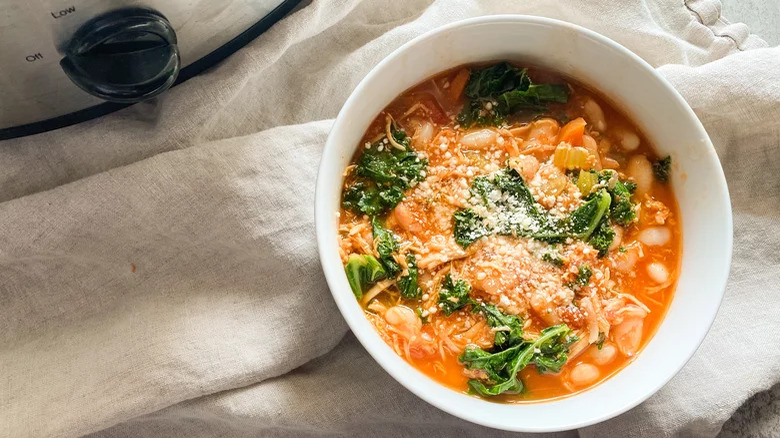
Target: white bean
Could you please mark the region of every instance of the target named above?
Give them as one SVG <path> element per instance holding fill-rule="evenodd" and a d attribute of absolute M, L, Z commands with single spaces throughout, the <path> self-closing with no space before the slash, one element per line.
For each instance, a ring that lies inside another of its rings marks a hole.
<path fill-rule="evenodd" d="M 668 243 L 671 238 L 671 231 L 665 227 L 650 227 L 641 231 L 638 236 L 638 240 L 649 246 L 662 246 Z"/>
<path fill-rule="evenodd" d="M 669 272 L 663 264 L 656 262 L 652 262 L 647 267 L 647 272 L 651 279 L 658 283 L 664 283 L 668 281 L 669 277 Z"/>
<path fill-rule="evenodd" d="M 592 346 L 590 350 L 590 355 L 595 363 L 599 365 L 604 365 L 608 364 L 614 360 L 617 354 L 617 349 L 613 344 L 609 342 L 605 342 L 600 350 L 597 346 Z"/>
<path fill-rule="evenodd" d="M 607 169 L 619 169 L 620 165 L 619 162 L 609 157 L 602 157 L 601 159 L 602 167 L 606 168 Z"/>
<path fill-rule="evenodd" d="M 471 132 L 462 137 L 460 140 L 461 145 L 468 149 L 484 149 L 496 143 L 498 135 L 496 131 L 491 129 L 483 129 L 477 131 Z"/>
<path fill-rule="evenodd" d="M 637 246 L 629 246 L 625 252 L 621 252 L 617 253 L 613 256 L 613 264 L 614 268 L 621 272 L 627 273 L 632 271 L 639 258 L 639 252 Z"/>
<path fill-rule="evenodd" d="M 640 196 L 640 197 L 649 192 L 652 187 L 653 181 L 653 173 L 652 166 L 648 159 L 643 155 L 634 155 L 629 160 L 627 170 L 628 175 L 632 177 L 637 186 L 636 194 Z"/>
<path fill-rule="evenodd" d="M 554 139 L 558 134 L 560 127 L 556 120 L 549 118 L 544 118 L 536 120 L 532 123 L 527 140 L 536 139 L 546 143 Z"/>
<path fill-rule="evenodd" d="M 603 133 L 606 129 L 606 122 L 604 114 L 600 106 L 594 100 L 590 99 L 584 103 L 583 109 L 587 119 L 596 130 Z"/>
<path fill-rule="evenodd" d="M 629 317 L 625 317 L 621 323 L 613 326 L 612 330 L 613 340 L 616 342 L 618 350 L 623 354 L 630 357 L 634 355 L 638 350 L 640 346 L 643 330 L 643 326 L 644 316 L 634 315 Z M 629 305 L 637 308 L 637 306 Z"/>
<path fill-rule="evenodd" d="M 620 141 L 621 147 L 626 151 L 630 152 L 636 150 L 640 144 L 640 140 L 637 134 L 633 132 L 626 129 L 622 129 L 616 133 Z"/>
<path fill-rule="evenodd" d="M 599 377 L 600 373 L 597 367 L 588 363 L 580 363 L 572 369 L 569 376 L 571 383 L 577 386 L 586 386 L 596 381 Z"/>
<path fill-rule="evenodd" d="M 419 149 L 428 144 L 432 140 L 434 132 L 434 128 L 431 122 L 427 121 L 423 121 L 420 125 L 417 130 L 416 130 L 412 139 L 413 146 Z"/>

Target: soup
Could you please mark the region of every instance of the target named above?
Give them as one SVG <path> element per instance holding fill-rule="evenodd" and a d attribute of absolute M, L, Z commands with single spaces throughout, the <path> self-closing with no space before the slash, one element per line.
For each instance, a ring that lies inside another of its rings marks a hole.
<path fill-rule="evenodd" d="M 681 240 L 676 200 L 668 182 L 671 159 L 659 157 L 632 121 L 593 91 L 556 73 L 502 62 L 493 64 L 464 66 L 442 73 L 405 92 L 382 111 L 368 129 L 351 164 L 345 171 L 339 225 L 340 252 L 349 283 L 365 314 L 385 342 L 414 367 L 446 386 L 491 400 L 516 403 L 563 397 L 592 387 L 629 364 L 655 332 L 672 298 L 680 264 Z"/>

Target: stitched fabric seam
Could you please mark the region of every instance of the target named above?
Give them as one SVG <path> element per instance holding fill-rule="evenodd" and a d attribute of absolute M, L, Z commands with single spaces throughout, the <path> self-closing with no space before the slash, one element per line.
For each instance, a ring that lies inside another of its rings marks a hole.
<path fill-rule="evenodd" d="M 684 7 L 695 16 L 697 21 L 703 26 L 710 30 L 713 36 L 722 38 L 726 38 L 732 41 L 736 49 L 740 51 L 744 51 L 739 42 L 733 37 L 729 35 L 725 35 L 717 34 L 713 28 L 705 24 L 700 14 L 695 10 L 688 5 L 688 0 L 684 0 Z M 727 25 L 731 24 L 722 18 L 720 12 L 716 21 L 720 22 Z M 749 36 L 753 34 L 749 32 Z"/>

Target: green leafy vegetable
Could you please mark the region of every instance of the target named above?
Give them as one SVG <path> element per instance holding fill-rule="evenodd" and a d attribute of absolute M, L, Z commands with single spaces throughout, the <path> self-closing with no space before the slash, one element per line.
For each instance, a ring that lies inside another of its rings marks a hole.
<path fill-rule="evenodd" d="M 484 371 L 487 377 L 486 379 L 469 379 L 468 384 L 471 392 L 484 396 L 493 396 L 505 393 L 512 394 L 522 392 L 524 385 L 517 375 L 530 361 L 533 354 L 531 347 L 524 344 L 519 344 L 511 348 L 494 353 L 490 353 L 480 348 L 469 345 L 459 357 L 460 362 L 464 364 L 468 369 L 475 369 Z"/>
<path fill-rule="evenodd" d="M 421 180 L 421 173 L 426 165 L 425 161 L 420 159 L 416 153 L 411 150 L 409 145 L 410 141 L 402 131 L 395 131 L 394 136 L 397 142 L 406 148 L 401 150 L 387 144 L 380 148 L 378 144 L 365 150 L 358 161 L 355 174 L 370 179 L 377 183 L 383 183 L 408 189 L 412 183 Z M 404 141 L 397 141 L 402 137 Z"/>
<path fill-rule="evenodd" d="M 557 267 L 561 267 L 564 265 L 564 261 L 560 256 L 547 252 L 542 255 L 542 260 L 548 262 Z"/>
<path fill-rule="evenodd" d="M 559 372 L 568 358 L 568 347 L 578 339 L 565 324 L 545 328 L 535 340 L 526 340 L 523 336 L 523 320 L 517 316 L 504 314 L 493 305 L 483 304 L 479 307 L 489 326 L 495 330 L 494 345 L 490 352 L 474 346 L 467 346 L 465 350 L 459 357 L 460 362 L 469 369 L 483 371 L 486 377 L 478 379 L 470 379 L 468 383 L 471 392 L 484 396 L 493 396 L 505 393 L 520 393 L 524 386 L 517 373 L 530 364 L 535 365 L 540 373 L 551 372 Z"/>
<path fill-rule="evenodd" d="M 473 99 L 485 99 L 498 96 L 504 93 L 517 89 L 526 89 L 532 84 L 524 69 L 519 69 L 506 62 L 502 62 L 492 66 L 473 70 L 470 74 L 469 79 L 464 90 L 466 97 Z"/>
<path fill-rule="evenodd" d="M 523 341 L 523 320 L 517 316 L 504 314 L 493 305 L 483 304 L 480 309 L 486 319 L 489 326 L 495 329 L 500 328 L 501 330 L 496 331 L 494 337 L 494 345 L 501 350 L 517 344 Z"/>
<path fill-rule="evenodd" d="M 616 233 L 610 225 L 607 217 L 603 217 L 591 236 L 588 241 L 593 247 L 599 251 L 599 257 L 604 257 L 607 253 L 615 237 Z"/>
<path fill-rule="evenodd" d="M 362 298 L 363 293 L 367 286 L 371 285 L 386 277 L 386 272 L 380 263 L 372 255 L 363 255 L 351 254 L 345 266 L 345 270 L 348 281 L 353 292 L 358 299 Z"/>
<path fill-rule="evenodd" d="M 671 168 L 671 156 L 666 156 L 666 157 L 657 161 L 652 164 L 653 171 L 656 178 L 657 179 L 662 182 L 667 182 L 669 179 Z"/>
<path fill-rule="evenodd" d="M 614 222 L 624 226 L 630 225 L 636 218 L 635 204 L 631 200 L 631 196 L 632 192 L 635 187 L 634 183 L 626 184 L 620 181 L 617 181 L 614 188 L 611 192 L 613 197 L 613 202 L 610 209 L 610 217 Z"/>
<path fill-rule="evenodd" d="M 488 226 L 487 221 L 472 209 L 460 209 L 454 213 L 454 235 L 456 242 L 465 248 L 478 239 L 491 234 L 512 235 L 527 237 L 552 243 L 558 243 L 569 237 L 587 240 L 595 230 L 610 207 L 611 197 L 605 189 L 592 195 L 588 201 L 563 220 L 553 217 L 536 202 L 522 178 L 514 169 L 508 168 L 489 176 L 476 177 L 471 186 L 472 201 L 485 207 L 493 215 L 492 226 Z"/>
<path fill-rule="evenodd" d="M 535 341 L 536 346 L 540 351 L 534 354 L 531 362 L 536 365 L 537 370 L 541 373 L 555 373 L 559 372 L 568 359 L 568 352 L 570 345 L 580 339 L 570 331 L 565 324 L 557 333 L 556 327 L 561 327 L 561 325 L 557 326 L 549 327 L 541 331 L 540 339 L 545 337 L 548 333 L 552 333 L 551 337 L 541 342 Z"/>
<path fill-rule="evenodd" d="M 456 243 L 465 248 L 475 241 L 489 234 L 490 233 L 484 223 L 483 219 L 479 216 L 471 209 L 460 209 L 454 213 L 454 236 Z"/>
<path fill-rule="evenodd" d="M 427 316 L 423 316 L 422 311 L 422 309 L 418 307 L 418 308 L 415 309 L 415 313 L 420 319 L 423 324 L 427 324 L 429 322 Z"/>
<path fill-rule="evenodd" d="M 379 261 L 384 269 L 387 278 L 394 278 L 401 273 L 402 269 L 399 263 L 395 260 L 394 255 L 399 249 L 398 243 L 391 231 L 385 228 L 377 217 L 372 217 L 373 236 L 377 250 L 380 256 Z M 418 283 L 418 277 L 419 273 L 416 263 L 416 256 L 410 252 L 406 256 L 408 274 L 398 279 L 398 287 L 403 297 L 409 299 L 417 298 L 422 293 Z"/>
<path fill-rule="evenodd" d="M 515 169 L 509 168 L 495 174 L 493 180 L 494 187 L 503 195 L 507 195 L 506 201 L 500 201 L 496 203 L 496 207 L 503 212 L 502 216 L 506 217 L 506 221 L 502 224 L 497 232 L 501 234 L 515 234 L 551 242 L 555 242 L 562 239 L 565 235 L 561 227 L 536 201 L 520 175 Z"/>
<path fill-rule="evenodd" d="M 544 104 L 548 102 L 567 103 L 569 92 L 567 86 L 560 84 L 531 84 L 526 90 L 516 89 L 502 94 L 497 98 L 498 104 L 498 111 L 503 114 L 510 114 L 523 109 L 542 111 L 548 107 Z"/>
<path fill-rule="evenodd" d="M 393 254 L 398 251 L 398 243 L 392 233 L 382 225 L 377 217 L 372 217 L 373 238 L 380 257 L 379 260 L 383 267 L 388 278 L 395 278 L 401 271 L 401 267 L 398 262 L 394 259 Z"/>
<path fill-rule="evenodd" d="M 599 332 L 597 340 L 595 343 L 596 347 L 597 345 L 598 350 L 601 350 L 606 339 L 604 332 Z"/>
<path fill-rule="evenodd" d="M 473 299 L 469 296 L 472 287 L 464 280 L 459 280 L 454 282 L 450 274 L 446 274 L 439 293 L 438 304 L 446 316 L 448 316 L 466 306 L 475 303 Z"/>
<path fill-rule="evenodd" d="M 498 189 L 497 185 L 493 183 L 488 176 L 482 175 L 475 178 L 474 179 L 470 188 L 470 192 L 475 196 L 479 197 L 482 201 L 485 204 L 489 203 L 489 199 L 490 195 L 494 190 Z"/>
<path fill-rule="evenodd" d="M 560 84 L 533 84 L 527 74 L 526 69 L 519 69 L 506 62 L 502 62 L 489 67 L 473 70 L 470 74 L 464 93 L 467 99 L 458 117 L 458 122 L 465 127 L 470 127 L 474 125 L 498 125 L 503 123 L 508 116 L 522 110 L 543 111 L 547 109 L 547 103 L 554 102 L 564 103 L 568 101 L 569 91 L 567 86 Z"/>
<path fill-rule="evenodd" d="M 343 206 L 351 210 L 372 216 L 379 215 L 393 208 L 403 199 L 405 191 L 424 178 L 424 171 L 427 165 L 427 160 L 419 158 L 410 146 L 410 140 L 403 130 L 392 127 L 391 134 L 396 143 L 402 145 L 403 151 L 385 142 L 386 136 L 375 143 L 369 148 L 364 150 L 357 163 L 355 170 L 356 180 L 350 186 L 345 189 L 342 201 Z"/>
<path fill-rule="evenodd" d="M 580 286 L 584 286 L 588 284 L 593 274 L 593 272 L 589 265 L 583 264 L 578 267 L 578 274 L 574 283 Z"/>
<path fill-rule="evenodd" d="M 586 240 L 595 230 L 608 210 L 611 203 L 611 198 L 608 192 L 602 189 L 598 192 L 589 200 L 572 213 L 569 218 L 569 225 L 568 230 L 571 236 L 584 240 Z"/>
<path fill-rule="evenodd" d="M 389 208 L 389 205 L 395 205 L 391 190 L 382 191 L 382 196 L 375 185 L 369 185 L 362 181 L 358 181 L 347 188 L 344 192 L 342 205 L 346 208 L 372 216 L 382 212 Z M 398 192 L 394 195 L 399 199 L 396 203 L 400 201 L 403 196 L 403 192 Z"/>
<path fill-rule="evenodd" d="M 418 268 L 416 264 L 416 258 L 414 254 L 410 252 L 411 253 L 407 253 L 406 259 L 408 267 L 408 274 L 398 279 L 398 286 L 403 297 L 409 299 L 414 299 L 419 297 L 422 292 L 418 282 L 418 274 L 419 276 Z"/>
<path fill-rule="evenodd" d="M 626 226 L 632 223 L 636 218 L 635 203 L 631 201 L 631 197 L 636 188 L 636 184 L 630 181 L 620 181 L 617 177 L 617 173 L 613 170 L 603 170 L 599 175 L 599 184 L 607 188 L 612 198 L 612 202 L 610 206 L 610 218 L 619 225 Z M 614 184 L 610 190 L 610 181 L 614 181 Z"/>
<path fill-rule="evenodd" d="M 501 114 L 495 111 L 491 113 L 484 108 L 484 103 L 479 100 L 467 100 L 457 118 L 459 124 L 465 128 L 476 126 L 500 126 L 507 120 Z"/>
<path fill-rule="evenodd" d="M 471 391 L 482 396 L 493 396 L 505 393 L 518 393 L 522 391 L 524 386 L 517 374 L 529 364 L 535 364 L 539 372 L 558 372 L 568 358 L 568 347 L 578 339 L 565 324 L 545 328 L 535 341 L 526 341 L 518 337 L 515 344 L 497 352 L 488 352 L 474 346 L 468 346 L 458 359 L 469 369 L 484 371 L 487 377 L 483 379 L 470 379 L 468 383 Z"/>
<path fill-rule="evenodd" d="M 477 202 L 493 210 L 498 220 L 495 226 L 489 228 L 483 218 L 470 209 L 460 209 L 454 213 L 454 233 L 456 242 L 465 248 L 476 240 L 490 234 L 517 235 L 555 243 L 566 237 L 560 223 L 551 217 L 535 200 L 517 171 L 511 168 L 507 168 L 490 176 L 479 176 L 473 182 L 470 190 Z"/>

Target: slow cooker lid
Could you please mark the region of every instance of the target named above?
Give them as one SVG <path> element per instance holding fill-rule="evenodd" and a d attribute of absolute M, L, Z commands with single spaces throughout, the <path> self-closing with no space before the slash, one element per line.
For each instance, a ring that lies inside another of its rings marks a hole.
<path fill-rule="evenodd" d="M 229 2 L 200 2 L 194 6 L 183 0 L 155 0 L 142 7 L 112 3 L 110 8 L 102 1 L 98 7 L 92 2 L 78 2 L 64 9 L 50 10 L 41 27 L 3 26 L 4 17 L 0 17 L 0 58 L 4 66 L 0 81 L 0 140 L 33 134 L 74 124 L 115 111 L 135 102 L 154 97 L 173 85 L 179 84 L 225 58 L 262 33 L 296 6 L 301 0 L 280 0 Z M 19 3 L 17 10 L 28 15 L 9 17 L 19 22 L 27 21 L 40 24 L 40 5 L 29 6 L 25 0 L 10 0 Z M 41 41 L 40 35 L 50 35 L 49 41 Z M 37 32 L 38 38 L 29 38 Z"/>

